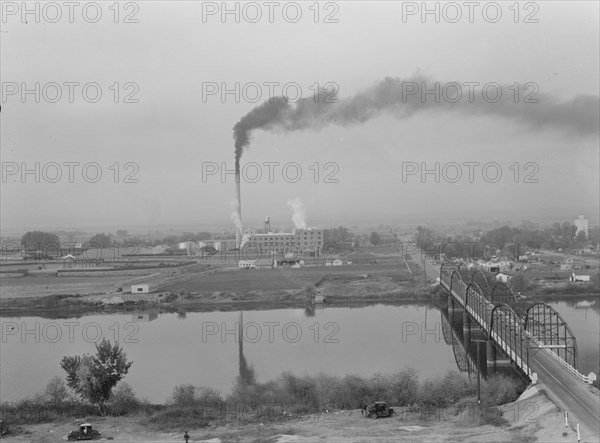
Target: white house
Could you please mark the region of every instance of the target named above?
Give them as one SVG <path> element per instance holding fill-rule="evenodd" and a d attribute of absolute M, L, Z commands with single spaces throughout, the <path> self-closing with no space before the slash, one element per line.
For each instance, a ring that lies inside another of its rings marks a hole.
<path fill-rule="evenodd" d="M 143 284 L 131 285 L 131 293 L 134 294 L 138 293 L 141 294 L 146 294 L 154 292 L 158 290 L 159 286 L 160 285 L 151 283 L 149 284 Z"/>
<path fill-rule="evenodd" d="M 589 282 L 590 280 L 590 275 L 576 275 L 574 272 L 569 279 L 572 282 Z"/>
<path fill-rule="evenodd" d="M 498 273 L 495 278 L 496 278 L 496 281 L 504 283 L 508 283 L 512 280 L 512 276 L 502 273 Z"/>

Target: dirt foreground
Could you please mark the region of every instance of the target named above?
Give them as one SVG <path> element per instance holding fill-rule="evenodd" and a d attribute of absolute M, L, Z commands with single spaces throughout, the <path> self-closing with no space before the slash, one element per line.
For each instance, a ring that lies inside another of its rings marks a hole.
<path fill-rule="evenodd" d="M 544 394 L 533 386 L 518 401 L 501 407 L 499 412 L 490 411 L 490 424 L 481 424 L 473 407 L 453 407 L 425 415 L 419 412 L 409 412 L 403 408 L 396 408 L 398 414 L 394 417 L 374 420 L 363 417 L 359 410 L 348 410 L 296 417 L 290 417 L 288 421 L 271 423 L 254 421 L 244 424 L 238 422 L 198 429 L 187 429 L 191 442 L 265 442 L 278 443 L 301 442 L 403 442 L 570 442 L 577 441 L 577 434 L 573 422 L 566 427 L 563 414 Z M 103 439 L 118 442 L 182 442 L 185 429 L 175 432 L 156 431 L 145 425 L 143 417 L 112 418 L 89 418 L 96 429 L 101 430 Z M 2 439 L 8 442 L 25 442 L 46 443 L 64 441 L 69 431 L 75 429 L 79 421 L 18 426 Z M 597 441 L 598 436 L 582 436 L 582 441 Z"/>

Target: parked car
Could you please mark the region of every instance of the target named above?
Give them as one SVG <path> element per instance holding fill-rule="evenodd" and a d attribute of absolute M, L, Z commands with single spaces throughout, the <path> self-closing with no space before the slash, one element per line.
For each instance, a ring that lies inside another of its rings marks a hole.
<path fill-rule="evenodd" d="M 381 417 L 390 417 L 396 414 L 393 408 L 389 408 L 388 404 L 383 401 L 379 401 L 368 404 L 362 408 L 362 414 L 366 417 L 374 419 Z"/>
<path fill-rule="evenodd" d="M 79 430 L 70 432 L 67 438 L 68 441 L 92 440 L 96 440 L 100 439 L 101 433 L 96 430 L 92 430 L 92 425 L 88 423 L 84 423 L 79 426 Z"/>
<path fill-rule="evenodd" d="M 8 433 L 8 427 L 1 419 L 0 421 L 0 435 L 4 435 Z"/>

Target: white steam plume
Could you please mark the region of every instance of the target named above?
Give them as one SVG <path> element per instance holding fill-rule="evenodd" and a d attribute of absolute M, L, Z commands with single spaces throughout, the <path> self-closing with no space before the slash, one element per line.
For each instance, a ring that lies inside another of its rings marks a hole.
<path fill-rule="evenodd" d="M 241 218 L 239 212 L 239 203 L 237 200 L 233 200 L 232 202 L 231 200 L 230 206 L 232 210 L 231 219 L 234 223 L 237 229 L 241 235 L 243 231 L 242 226 Z"/>
<path fill-rule="evenodd" d="M 297 229 L 307 229 L 306 218 L 306 210 L 300 198 L 296 198 L 288 200 L 287 204 L 293 210 L 292 220 L 294 224 Z"/>

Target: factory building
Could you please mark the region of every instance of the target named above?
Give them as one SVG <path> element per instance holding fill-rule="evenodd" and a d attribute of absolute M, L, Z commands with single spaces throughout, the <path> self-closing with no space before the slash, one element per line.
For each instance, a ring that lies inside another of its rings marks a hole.
<path fill-rule="evenodd" d="M 320 254 L 324 244 L 324 236 L 322 230 L 315 228 L 308 228 L 306 229 L 297 229 L 291 233 L 268 232 L 263 234 L 257 233 L 250 234 L 248 240 L 247 245 L 257 245 L 263 254 L 269 253 L 280 254 L 291 253 L 297 255 L 304 255 L 312 253 Z"/>

